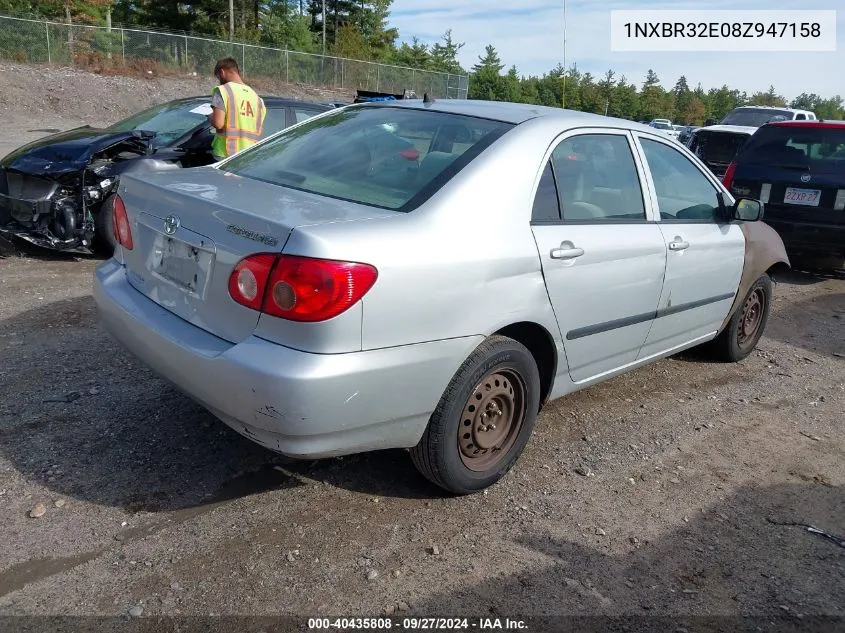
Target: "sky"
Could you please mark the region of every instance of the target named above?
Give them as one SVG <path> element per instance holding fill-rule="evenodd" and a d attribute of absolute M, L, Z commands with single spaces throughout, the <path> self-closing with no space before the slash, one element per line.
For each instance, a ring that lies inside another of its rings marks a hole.
<path fill-rule="evenodd" d="M 693 89 L 699 82 L 705 90 L 725 84 L 750 93 L 768 90 L 772 84 L 778 93 L 790 99 L 803 92 L 819 94 L 824 97 L 845 96 L 845 5 L 841 0 L 801 3 L 803 9 L 838 9 L 836 52 L 728 52 L 712 53 L 690 52 L 610 52 L 610 9 L 638 10 L 721 9 L 766 10 L 796 8 L 785 0 L 727 0 L 646 2 L 642 0 L 566 0 L 566 66 L 576 63 L 580 71 L 600 76 L 610 68 L 640 87 L 649 68 L 655 70 L 664 88 L 670 89 L 682 74 Z M 413 36 L 428 44 L 439 41 L 447 28 L 451 28 L 454 41 L 466 43 L 459 53 L 459 60 L 464 68 L 470 68 L 484 52 L 486 44 L 493 44 L 507 68 L 515 64 L 520 75 L 541 75 L 564 61 L 564 0 L 516 0 L 507 3 L 490 0 L 393 0 L 390 22 L 400 30 L 400 41 L 410 41 Z"/>

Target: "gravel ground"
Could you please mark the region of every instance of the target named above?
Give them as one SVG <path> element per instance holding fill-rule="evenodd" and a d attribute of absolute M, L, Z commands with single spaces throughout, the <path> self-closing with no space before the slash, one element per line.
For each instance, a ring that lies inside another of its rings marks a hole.
<path fill-rule="evenodd" d="M 5 519 L 0 530 L 0 614 L 13 615 L 376 615 L 380 613 L 508 617 L 550 614 L 650 616 L 743 615 L 800 622 L 817 615 L 845 616 L 845 547 L 800 525 L 845 537 L 845 439 L 842 425 L 845 391 L 845 278 L 791 273 L 780 280 L 767 333 L 754 354 L 738 365 L 717 364 L 691 353 L 663 361 L 546 406 L 522 460 L 504 480 L 482 495 L 448 499 L 416 473 L 404 451 L 387 451 L 339 459 L 293 463 L 246 441 L 150 373 L 117 346 L 98 324 L 90 290 L 95 260 L 30 253 L 0 260 L 0 508 Z M 50 125 L 32 117 L 0 137 L 21 140 L 21 130 Z M 83 114 L 79 108 L 50 109 L 49 122 Z"/>

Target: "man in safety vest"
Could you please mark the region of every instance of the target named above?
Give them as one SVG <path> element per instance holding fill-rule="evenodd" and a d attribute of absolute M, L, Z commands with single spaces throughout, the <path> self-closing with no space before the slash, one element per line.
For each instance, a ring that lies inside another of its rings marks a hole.
<path fill-rule="evenodd" d="M 212 112 L 209 116 L 210 123 L 217 131 L 212 143 L 212 150 L 215 160 L 221 160 L 243 150 L 260 140 L 263 128 L 265 109 L 263 101 L 252 88 L 246 85 L 242 80 L 236 60 L 230 57 L 219 60 L 215 67 L 215 76 L 221 84 L 212 90 Z"/>

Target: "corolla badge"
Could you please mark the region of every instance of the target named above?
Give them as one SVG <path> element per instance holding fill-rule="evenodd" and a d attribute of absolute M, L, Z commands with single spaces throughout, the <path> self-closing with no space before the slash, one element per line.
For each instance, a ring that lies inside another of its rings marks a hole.
<path fill-rule="evenodd" d="M 164 227 L 165 233 L 169 235 L 173 235 L 181 225 L 180 219 L 177 216 L 171 215 L 165 219 L 164 223 Z"/>
<path fill-rule="evenodd" d="M 803 174 L 800 178 L 801 181 L 805 183 L 811 182 L 810 181 L 811 179 L 811 175 L 809 174 Z"/>

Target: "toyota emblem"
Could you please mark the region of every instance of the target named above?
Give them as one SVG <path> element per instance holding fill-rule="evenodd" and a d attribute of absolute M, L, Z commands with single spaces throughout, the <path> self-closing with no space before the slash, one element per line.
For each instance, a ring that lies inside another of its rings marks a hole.
<path fill-rule="evenodd" d="M 165 219 L 164 224 L 164 228 L 165 232 L 169 235 L 173 235 L 177 230 L 180 226 L 180 220 L 177 216 L 171 215 Z"/>
<path fill-rule="evenodd" d="M 810 181 L 811 179 L 811 175 L 809 174 L 803 174 L 800 178 L 801 181 L 805 183 L 811 182 Z"/>

